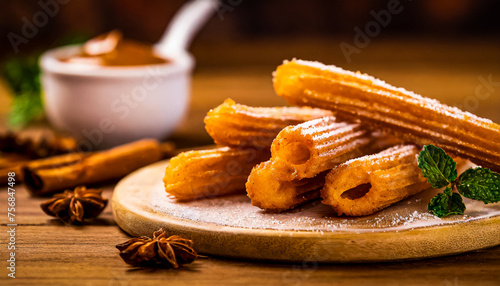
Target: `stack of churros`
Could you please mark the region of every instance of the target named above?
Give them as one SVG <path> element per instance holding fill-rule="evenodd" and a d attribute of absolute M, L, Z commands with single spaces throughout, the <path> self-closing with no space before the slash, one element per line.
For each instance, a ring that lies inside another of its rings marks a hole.
<path fill-rule="evenodd" d="M 325 117 L 285 128 L 278 134 L 271 147 L 272 156 L 270 160 L 254 168 L 249 177 L 246 185 L 248 194 L 252 201 L 252 204 L 268 211 L 277 212 L 292 209 L 297 206 L 318 198 L 320 194 L 320 189 L 323 185 L 326 172 L 340 164 L 357 157 L 371 154 L 389 146 L 399 143 L 396 139 L 391 139 L 386 135 L 375 133 L 358 123 L 338 122 L 335 117 Z"/>
<path fill-rule="evenodd" d="M 166 192 L 178 201 L 186 201 L 203 198 L 220 196 L 245 192 L 245 184 L 253 167 L 270 158 L 270 146 L 273 140 L 282 129 L 290 125 L 306 122 L 306 121 L 332 115 L 331 111 L 307 107 L 275 107 L 271 108 L 259 107 L 252 107 L 236 103 L 228 98 L 223 104 L 208 112 L 205 121 L 207 131 L 219 147 L 209 149 L 184 152 L 171 159 L 166 169 L 164 180 Z"/>
<path fill-rule="evenodd" d="M 278 67 L 274 75 L 274 87 L 277 94 L 298 107 L 250 107 L 228 100 L 208 113 L 205 119 L 206 129 L 219 148 L 186 152 L 172 159 L 166 171 L 164 181 L 167 193 L 181 201 L 231 194 L 246 190 L 252 204 L 268 212 L 279 212 L 291 209 L 321 197 L 324 204 L 330 205 L 338 215 L 357 216 L 369 215 L 430 187 L 417 165 L 417 156 L 424 144 L 433 144 L 455 155 L 500 172 L 500 126 L 488 120 L 393 86 L 365 74 L 350 72 L 334 66 L 326 66 L 321 63 L 293 60 Z M 460 159 L 462 165 L 466 160 Z"/>

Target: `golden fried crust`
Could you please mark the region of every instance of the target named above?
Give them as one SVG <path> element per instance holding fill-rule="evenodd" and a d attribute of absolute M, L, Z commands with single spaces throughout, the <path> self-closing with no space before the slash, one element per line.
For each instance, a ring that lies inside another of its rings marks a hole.
<path fill-rule="evenodd" d="M 473 162 L 496 171 L 500 171 L 500 126 L 488 120 L 424 97 L 401 88 L 397 88 L 365 74 L 350 72 L 334 66 L 326 66 L 320 63 L 294 60 L 278 67 L 274 77 L 274 87 L 277 94 L 285 98 L 289 103 L 300 106 L 306 105 L 336 111 L 337 117 L 348 118 L 356 118 L 364 122 L 389 131 L 407 141 L 422 145 L 433 144 L 459 156 L 469 159 Z"/>
<path fill-rule="evenodd" d="M 253 167 L 259 163 L 269 159 L 270 155 L 268 150 L 242 149 L 224 147 L 214 149 L 188 151 L 180 154 L 170 160 L 165 172 L 164 181 L 165 189 L 168 194 L 180 201 L 186 201 L 206 197 L 212 197 L 244 192 L 247 179 Z"/>
<path fill-rule="evenodd" d="M 359 216 L 369 215 L 394 203 L 431 187 L 422 175 L 417 163 L 417 156 L 420 150 L 415 145 L 401 145 L 387 149 L 377 154 L 365 156 L 344 163 L 333 169 L 326 177 L 326 181 L 321 193 L 323 203 L 329 205 L 336 211 L 338 215 Z"/>
<path fill-rule="evenodd" d="M 311 178 L 324 171 L 329 170 L 341 163 L 353 158 L 368 154 L 374 153 L 393 145 L 394 141 L 385 140 L 385 135 L 375 136 L 362 126 L 356 123 L 339 122 L 333 117 L 326 117 L 313 120 L 301 124 L 287 127 L 280 132 L 274 141 L 271 147 L 272 159 L 271 157 L 273 174 L 278 180 L 285 181 L 300 180 L 306 178 Z"/>
<path fill-rule="evenodd" d="M 272 166 L 270 161 L 266 161 L 254 167 L 250 175 L 246 184 L 247 193 L 251 200 L 253 205 L 263 209 L 269 212 L 278 212 L 291 209 L 297 206 L 318 198 L 320 194 L 320 189 L 323 185 L 326 172 L 320 174 L 314 177 L 296 181 L 286 182 L 280 181 L 276 179 L 271 170 Z"/>
<path fill-rule="evenodd" d="M 305 107 L 253 107 L 237 104 L 232 99 L 226 99 L 224 103 L 214 109 L 210 110 L 204 120 L 206 129 L 210 136 L 214 139 L 215 143 L 224 146 L 237 146 L 241 147 L 250 146 L 264 148 L 268 148 L 278 133 L 287 126 L 294 125 L 310 120 L 327 116 L 332 116 L 332 112 L 315 108 Z"/>

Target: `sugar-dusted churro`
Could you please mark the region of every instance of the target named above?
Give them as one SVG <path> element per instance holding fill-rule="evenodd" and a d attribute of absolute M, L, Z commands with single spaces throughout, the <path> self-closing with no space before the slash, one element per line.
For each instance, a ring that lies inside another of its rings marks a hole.
<path fill-rule="evenodd" d="M 166 192 L 179 201 L 187 201 L 205 197 L 212 197 L 226 195 L 240 192 L 245 193 L 245 184 L 250 173 L 253 167 L 259 163 L 269 159 L 270 155 L 268 150 L 243 149 L 224 147 L 219 148 L 204 150 L 195 150 L 182 153 L 171 159 L 165 171 L 164 182 Z"/>
<path fill-rule="evenodd" d="M 415 145 L 401 145 L 390 148 L 379 153 L 354 159 L 338 166 L 328 173 L 325 184 L 321 192 L 323 203 L 332 206 L 338 215 L 359 216 L 372 214 L 401 200 L 431 187 L 418 168 L 417 157 L 420 150 Z"/>
<path fill-rule="evenodd" d="M 294 128 L 290 127 L 281 135 L 283 141 L 290 140 L 294 144 L 288 144 L 282 152 L 271 160 L 262 163 L 253 168 L 246 185 L 247 192 L 253 204 L 267 211 L 276 212 L 292 209 L 299 205 L 306 203 L 319 197 L 319 188 L 323 187 L 325 174 L 335 166 L 352 158 L 370 154 L 401 143 L 398 139 L 379 132 L 374 132 L 366 136 L 357 143 L 349 138 L 350 132 L 345 133 L 348 129 L 344 129 L 343 137 L 324 133 L 317 129 L 312 131 L 310 126 L 318 127 L 320 123 L 327 125 L 333 122 L 327 123 L 329 119 L 325 118 L 314 122 L 310 122 L 299 125 Z M 303 164 L 292 164 L 291 161 L 302 158 L 303 153 L 311 155 Z M 308 138 L 303 133 L 297 137 L 290 135 L 298 129 L 310 135 L 314 134 L 318 138 Z M 301 176 L 292 176 L 291 172 L 301 173 Z M 352 124 L 342 123 L 341 127 L 352 126 Z M 320 140 L 331 140 L 335 143 L 326 143 Z M 297 147 L 303 142 L 310 142 L 301 147 Z M 317 147 L 323 143 L 324 149 Z M 288 133 L 291 128 L 296 130 Z M 274 160 L 284 160 L 278 162 Z M 335 144 L 333 148 L 331 144 Z"/>
<path fill-rule="evenodd" d="M 271 147 L 272 159 L 271 157 L 273 175 L 279 180 L 286 181 L 298 180 L 306 178 L 311 178 L 324 171 L 332 169 L 333 167 L 350 159 L 380 151 L 377 147 L 383 149 L 389 146 L 381 144 L 374 144 L 378 138 L 365 128 L 357 123 L 337 122 L 334 117 L 325 117 L 313 120 L 301 124 L 287 127 L 280 132 L 274 141 Z"/>
<path fill-rule="evenodd" d="M 290 209 L 320 197 L 320 190 L 324 183 L 326 172 L 321 173 L 314 177 L 305 179 L 286 182 L 277 180 L 272 173 L 270 161 L 266 161 L 254 167 L 250 175 L 246 184 L 247 193 L 251 200 L 253 205 L 270 212 L 278 212 Z"/>
<path fill-rule="evenodd" d="M 334 66 L 327 66 L 320 63 L 297 60 L 293 60 L 278 67 L 274 77 L 274 88 L 278 95 L 283 97 L 290 103 L 300 106 L 309 106 L 333 110 L 339 117 L 356 118 L 365 123 L 377 126 L 391 132 L 409 142 L 414 142 L 421 145 L 433 144 L 459 156 L 470 159 L 474 163 L 490 168 L 496 171 L 500 171 L 500 125 L 496 124 L 491 121 L 453 107 L 442 104 L 435 100 L 427 98 L 401 88 L 394 87 L 382 81 L 365 74 L 350 72 Z"/>
<path fill-rule="evenodd" d="M 241 147 L 248 146 L 268 148 L 278 133 L 287 126 L 294 125 L 310 120 L 332 115 L 331 111 L 307 107 L 252 107 L 236 103 L 230 99 L 226 99 L 223 104 L 209 111 L 204 120 L 206 130 L 214 140 L 216 144 L 224 146 L 237 146 Z"/>

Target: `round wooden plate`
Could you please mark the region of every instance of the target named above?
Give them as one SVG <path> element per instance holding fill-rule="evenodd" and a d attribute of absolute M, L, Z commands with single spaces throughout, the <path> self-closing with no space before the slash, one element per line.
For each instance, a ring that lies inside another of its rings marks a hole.
<path fill-rule="evenodd" d="M 431 197 L 435 196 L 435 191 L 428 191 L 400 202 L 371 216 L 357 218 L 339 217 L 335 216 L 330 208 L 317 201 L 290 212 L 279 214 L 266 213 L 251 205 L 249 199 L 245 194 L 202 200 L 186 203 L 178 203 L 166 196 L 162 180 L 167 161 L 163 161 L 143 168 L 127 176 L 117 184 L 112 200 L 113 213 L 117 224 L 125 231 L 133 236 L 152 236 L 153 231 L 163 228 L 171 235 L 176 234 L 193 240 L 197 251 L 202 254 L 249 259 L 303 262 L 304 263 L 333 262 L 370 262 L 415 259 L 450 255 L 500 245 L 500 204 L 489 204 L 463 199 L 467 207 L 466 215 L 440 219 L 428 213 L 426 207 Z"/>

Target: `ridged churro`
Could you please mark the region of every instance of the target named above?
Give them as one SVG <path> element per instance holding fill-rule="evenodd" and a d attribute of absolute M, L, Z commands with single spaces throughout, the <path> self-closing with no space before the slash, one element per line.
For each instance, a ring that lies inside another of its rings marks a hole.
<path fill-rule="evenodd" d="M 417 157 L 420 149 L 413 145 L 400 145 L 385 150 L 377 154 L 365 156 L 351 160 L 338 166 L 328 173 L 325 184 L 321 192 L 323 203 L 332 206 L 338 215 L 359 216 L 369 215 L 401 200 L 431 187 L 418 168 Z"/>
<path fill-rule="evenodd" d="M 313 178 L 309 178 L 287 182 L 277 180 L 272 173 L 270 161 L 266 161 L 254 167 L 250 175 L 246 184 L 247 193 L 251 200 L 253 205 L 270 212 L 278 212 L 291 209 L 295 207 L 320 197 L 320 190 L 324 183 L 326 172 L 319 174 Z"/>
<path fill-rule="evenodd" d="M 224 147 L 219 148 L 204 150 L 195 150 L 182 153 L 171 159 L 165 171 L 164 182 L 166 192 L 179 201 L 187 201 L 205 197 L 212 197 L 226 195 L 245 191 L 245 184 L 250 173 L 253 167 L 259 163 L 269 159 L 270 155 L 268 150 L 243 149 Z"/>
<path fill-rule="evenodd" d="M 216 144 L 224 146 L 237 146 L 241 147 L 250 146 L 264 148 L 268 148 L 278 133 L 284 128 L 290 125 L 295 125 L 310 120 L 327 116 L 332 116 L 332 112 L 325 110 L 315 108 L 303 107 L 252 107 L 236 103 L 230 99 L 226 99 L 223 104 L 209 111 L 204 120 L 206 130 L 214 140 Z"/>
<path fill-rule="evenodd" d="M 270 160 L 262 163 L 253 168 L 246 185 L 247 193 L 252 200 L 252 204 L 270 212 L 277 212 L 292 209 L 299 205 L 309 202 L 319 197 L 319 188 L 323 187 L 325 174 L 333 167 L 350 159 L 376 152 L 401 143 L 398 139 L 379 132 L 374 132 L 365 137 L 358 143 L 353 142 L 348 128 L 336 131 L 345 132 L 344 137 L 325 133 L 316 127 L 321 124 L 330 125 L 328 117 L 314 122 L 309 122 L 294 127 L 289 127 L 282 135 L 284 141 L 290 140 L 292 143 L 285 146 L 281 153 Z M 302 154 L 312 155 L 302 164 L 294 165 L 289 163 L 295 159 L 303 158 Z M 304 148 L 314 152 L 304 151 L 300 145 L 304 142 L 316 141 L 317 145 L 305 143 Z M 296 137 L 290 134 L 297 130 L 303 131 Z M 354 126 L 351 124 L 343 123 L 338 128 Z M 300 173 L 299 179 L 291 174 L 292 170 L 296 173 Z M 314 135 L 314 139 L 308 138 L 304 134 Z M 319 148 L 319 142 L 323 142 L 324 149 Z M 334 148 L 328 149 L 329 144 L 335 144 Z M 333 140 L 333 143 L 323 141 Z M 282 160 L 277 163 L 273 160 Z"/>
<path fill-rule="evenodd" d="M 272 170 L 275 177 L 281 181 L 285 181 L 300 180 L 306 178 L 311 178 L 324 171 L 332 169 L 333 167 L 350 159 L 379 151 L 392 145 L 375 144 L 377 137 L 373 136 L 372 133 L 358 123 L 337 122 L 335 117 L 326 117 L 313 120 L 301 124 L 287 127 L 280 132 L 274 141 L 271 147 L 272 159 Z"/>
<path fill-rule="evenodd" d="M 274 86 L 276 93 L 293 105 L 316 107 L 335 111 L 338 116 L 344 118 L 355 118 L 367 123 L 389 131 L 407 141 L 422 145 L 433 144 L 447 151 L 468 159 L 477 164 L 500 172 L 500 126 L 487 119 L 482 118 L 456 108 L 442 104 L 436 100 L 426 98 L 402 88 L 397 88 L 375 78 L 365 74 L 350 72 L 334 66 L 327 66 L 320 63 L 297 60 L 293 60 L 278 67 L 274 75 Z"/>

